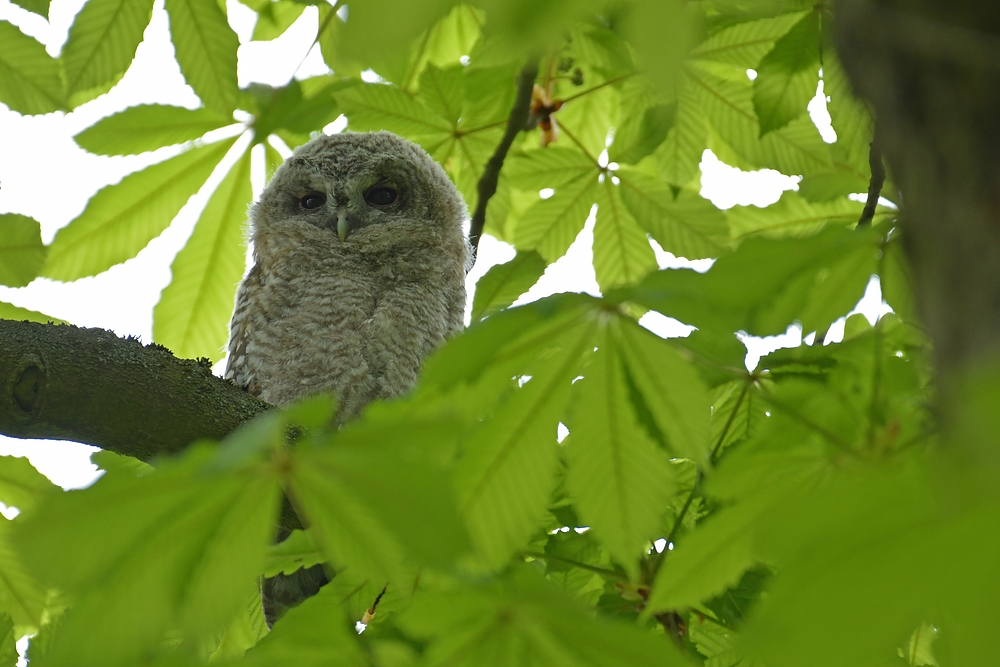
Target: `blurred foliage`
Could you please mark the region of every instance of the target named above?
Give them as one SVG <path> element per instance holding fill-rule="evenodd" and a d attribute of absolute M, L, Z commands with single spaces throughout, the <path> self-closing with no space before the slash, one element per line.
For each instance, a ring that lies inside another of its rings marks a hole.
<path fill-rule="evenodd" d="M 829 3 L 800 0 L 471 1 L 319 3 L 316 42 L 331 72 L 278 87 L 236 88 L 237 39 L 216 0 L 166 0 L 176 60 L 203 107 L 138 106 L 102 119 L 76 136 L 80 146 L 99 155 L 126 155 L 177 145 L 172 156 L 95 193 L 83 212 L 44 246 L 34 219 L 0 216 L 0 284 L 22 286 L 38 276 L 70 282 L 135 257 L 198 191 L 207 202 L 155 311 L 154 336 L 181 356 L 221 359 L 235 285 L 246 265 L 242 229 L 251 195 L 252 149 L 261 144 L 269 175 L 286 154 L 344 113 L 349 130 L 388 129 L 417 142 L 444 166 L 472 208 L 485 166 L 505 129 L 517 73 L 527 58 L 539 58 L 538 95 L 548 103 L 548 123 L 519 134 L 488 208 L 486 232 L 516 248 L 514 259 L 487 272 L 476 289 L 470 329 L 428 360 L 420 386 L 408 398 L 372 406 L 361 421 L 330 432 L 330 402 L 314 398 L 248 425 L 217 445 L 202 443 L 151 468 L 112 456 L 95 457 L 106 475 L 89 489 L 58 493 L 22 459 L 0 458 L 0 501 L 22 512 L 0 526 L 0 665 L 14 665 L 13 640 L 31 633 L 30 664 L 83 666 L 228 664 L 293 665 L 740 665 L 984 665 L 992 663 L 1000 500 L 982 474 L 939 449 L 931 411 L 928 345 L 916 323 L 890 181 L 870 230 L 854 231 L 868 182 L 872 118 L 852 93 L 828 40 Z M 114 87 L 133 59 L 152 9 L 150 0 L 87 0 L 58 58 L 10 23 L 0 22 L 0 102 L 23 115 L 70 110 Z M 718 209 L 700 195 L 700 162 L 706 148 L 731 165 L 803 177 L 772 206 Z M 604 296 L 560 295 L 511 307 L 585 230 L 593 214 L 593 268 Z M 323 590 L 266 632 L 260 613 L 257 578 L 319 563 L 335 576 Z M 748 371 L 737 335 L 774 336 L 796 322 L 815 342 L 770 354 Z M 258 17 L 253 39 L 274 39 L 315 2 L 247 0 Z M 843 341 L 823 345 L 824 335 L 852 310 L 875 275 L 893 312 L 872 324 L 858 314 L 846 320 Z M 688 339 L 662 340 L 636 323 L 648 309 L 699 327 Z M 270 546 L 282 490 L 311 528 Z M 677 257 L 717 259 L 709 271 L 659 270 L 653 242 Z M 821 83 L 837 140 L 825 143 L 806 109 Z M 990 410 L 985 406 L 962 424 L 969 446 L 996 439 Z M 987 407 L 997 385 L 986 376 L 969 393 Z M 0 317 L 45 319 L 44 315 L 0 303 Z M 47 2 L 17 3 L 45 17 Z"/>

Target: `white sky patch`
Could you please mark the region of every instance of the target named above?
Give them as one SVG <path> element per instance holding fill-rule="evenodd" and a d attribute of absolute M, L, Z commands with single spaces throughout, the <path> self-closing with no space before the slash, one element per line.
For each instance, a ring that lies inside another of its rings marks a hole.
<path fill-rule="evenodd" d="M 656 311 L 648 311 L 638 320 L 638 324 L 643 327 L 662 338 L 667 338 L 688 337 L 697 327 L 685 324 L 672 317 L 666 316 Z"/>
<path fill-rule="evenodd" d="M 816 95 L 809 103 L 807 109 L 824 142 L 829 143 L 834 143 L 837 139 L 837 135 L 832 125 L 831 117 L 827 107 L 828 98 L 825 94 L 824 89 L 824 83 L 821 79 L 818 84 Z"/>
<path fill-rule="evenodd" d="M 585 225 L 564 256 L 548 266 L 543 275 L 530 290 L 515 301 L 513 305 L 519 305 L 537 300 L 550 295 L 569 291 L 586 293 L 596 296 L 601 296 L 593 266 L 593 231 L 596 218 L 596 203 L 591 209 Z"/>
<path fill-rule="evenodd" d="M 759 363 L 760 358 L 778 349 L 793 347 L 798 347 L 802 342 L 802 333 L 801 326 L 797 323 L 789 325 L 785 333 L 773 336 L 763 337 L 750 336 L 744 332 L 737 332 L 737 336 L 748 349 L 745 359 L 745 365 L 748 370 L 753 371 Z"/>
<path fill-rule="evenodd" d="M 765 169 L 749 172 L 728 165 L 719 160 L 712 151 L 705 149 L 700 166 L 702 174 L 702 183 L 701 196 L 709 200 L 720 209 L 727 209 L 736 205 L 766 207 L 776 202 L 784 190 L 797 190 L 801 176 L 787 176 L 771 169 Z"/>

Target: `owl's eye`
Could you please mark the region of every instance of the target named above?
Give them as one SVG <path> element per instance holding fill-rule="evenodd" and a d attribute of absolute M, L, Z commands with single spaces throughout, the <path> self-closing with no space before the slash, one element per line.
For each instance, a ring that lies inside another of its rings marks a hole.
<path fill-rule="evenodd" d="M 301 198 L 299 202 L 301 208 L 308 210 L 316 209 L 322 206 L 326 202 L 326 198 L 323 194 L 312 193 Z"/>
<path fill-rule="evenodd" d="M 365 198 L 368 203 L 375 206 L 388 206 L 396 202 L 398 197 L 397 191 L 391 188 L 385 187 L 379 187 L 371 190 L 365 194 Z"/>

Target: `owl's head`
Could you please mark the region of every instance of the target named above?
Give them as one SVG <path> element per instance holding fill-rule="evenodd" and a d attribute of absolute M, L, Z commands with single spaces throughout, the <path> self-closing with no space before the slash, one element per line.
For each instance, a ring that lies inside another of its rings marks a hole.
<path fill-rule="evenodd" d="M 462 227 L 467 210 L 460 195 L 441 167 L 420 147 L 390 132 L 348 133 L 318 136 L 298 149 L 275 173 L 252 211 L 252 235 L 257 242 L 262 235 L 303 234 L 310 239 L 364 252 L 387 250 L 406 244 L 437 245 L 463 238 Z"/>

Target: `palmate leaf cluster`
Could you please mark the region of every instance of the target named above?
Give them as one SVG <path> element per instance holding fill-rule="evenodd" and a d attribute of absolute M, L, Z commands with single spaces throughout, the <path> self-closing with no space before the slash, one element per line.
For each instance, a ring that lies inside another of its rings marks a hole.
<path fill-rule="evenodd" d="M 486 232 L 513 245 L 519 254 L 479 280 L 469 330 L 431 357 L 412 396 L 371 407 L 362 419 L 337 432 L 327 428 L 336 405 L 322 396 L 268 415 L 217 443 L 195 443 L 183 456 L 143 464 L 105 452 L 94 457 L 107 474 L 90 489 L 61 493 L 21 459 L 0 458 L 0 501 L 23 512 L 0 527 L 0 665 L 15 664 L 14 639 L 32 633 L 28 660 L 39 665 L 229 664 L 300 665 L 800 665 L 988 664 L 995 620 L 997 497 L 976 495 L 971 473 L 939 453 L 931 414 L 927 344 L 916 322 L 894 205 L 879 206 L 870 229 L 855 230 L 868 184 L 872 117 L 853 95 L 828 39 L 829 8 L 803 0 L 676 2 L 384 2 L 320 5 L 317 42 L 332 73 L 274 87 L 236 88 L 236 36 L 213 0 L 166 1 L 177 62 L 203 107 L 137 106 L 104 119 L 76 136 L 81 147 L 101 155 L 133 154 L 182 143 L 183 152 L 105 188 L 46 247 L 34 220 L 9 213 L 0 222 L 0 283 L 19 287 L 39 276 L 71 282 L 136 256 L 222 164 L 231 165 L 213 190 L 154 313 L 154 338 L 180 355 L 220 359 L 236 283 L 244 270 L 243 224 L 250 196 L 251 146 L 263 145 L 269 167 L 343 113 L 351 130 L 388 129 L 419 143 L 442 164 L 472 206 L 485 165 L 504 131 L 518 73 L 527 58 L 539 58 L 538 86 L 559 105 L 545 148 L 538 128 L 519 135 L 488 207 Z M 151 12 L 150 0 L 87 0 L 58 59 L 10 24 L 0 22 L 0 101 L 25 115 L 71 109 L 111 88 L 128 68 Z M 800 186 L 769 207 L 720 210 L 700 196 L 700 156 L 708 149 L 733 166 L 801 176 Z M 565 294 L 510 307 L 575 240 L 593 213 L 593 265 L 603 297 Z M 267 634 L 259 607 L 258 577 L 321 563 L 335 577 Z M 748 372 L 737 333 L 770 336 L 797 322 L 814 343 L 770 354 Z M 847 318 L 843 341 L 822 345 L 826 332 L 856 304 L 875 275 L 893 312 L 872 325 L 861 314 Z M 310 4 L 253 1 L 256 40 L 276 37 Z M 636 323 L 649 310 L 698 327 L 687 339 L 663 340 Z M 717 259 L 709 271 L 659 270 L 652 242 L 678 257 Z M 837 139 L 825 143 L 806 110 L 821 82 Z M 284 495 L 309 528 L 271 546 Z M 1 303 L 0 317 L 47 319 Z M 45 2 L 25 1 L 24 8 L 46 15 Z M 228 140 L 209 133 L 233 125 Z M 899 201 L 890 180 L 882 196 Z"/>

